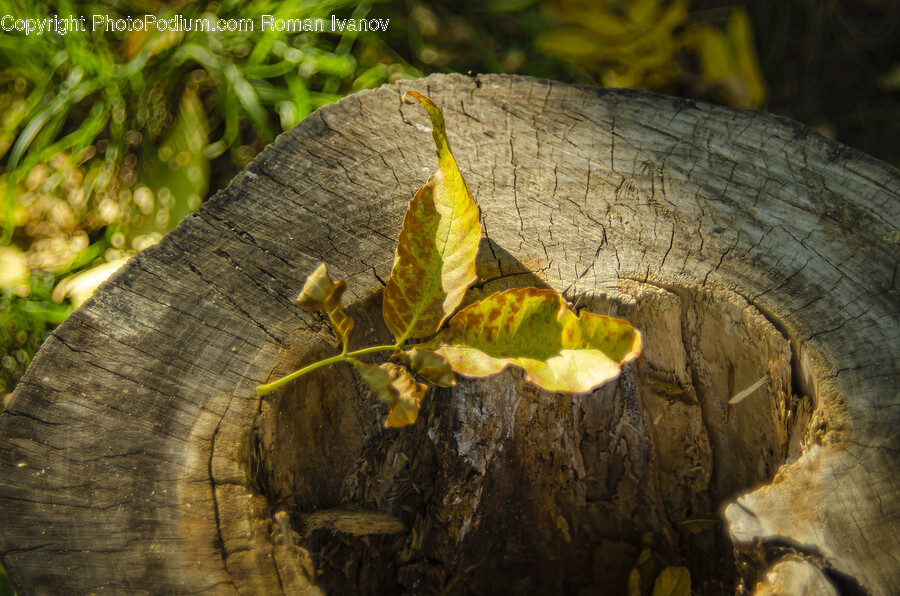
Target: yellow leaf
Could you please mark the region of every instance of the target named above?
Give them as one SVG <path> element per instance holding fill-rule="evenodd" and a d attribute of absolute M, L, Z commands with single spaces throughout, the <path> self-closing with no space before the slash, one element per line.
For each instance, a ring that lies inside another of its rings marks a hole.
<path fill-rule="evenodd" d="M 721 82 L 736 72 L 736 64 L 728 40 L 722 32 L 715 28 L 707 25 L 703 25 L 697 28 L 694 33 L 696 40 L 699 45 L 699 54 L 703 78 L 710 82 L 715 83 Z"/>
<path fill-rule="evenodd" d="M 756 54 L 752 25 L 745 9 L 736 7 L 732 11 L 728 26 L 729 37 L 735 53 L 738 71 L 744 84 L 747 101 L 751 107 L 758 108 L 765 102 L 767 95 L 767 89 Z"/>
<path fill-rule="evenodd" d="M 688 569 L 684 567 L 667 567 L 661 571 L 656 581 L 653 589 L 652 596 L 691 596 L 690 583 L 690 574 Z"/>
<path fill-rule="evenodd" d="M 642 571 L 645 577 L 649 576 L 654 564 L 651 553 L 650 548 L 644 548 L 640 554 L 637 561 L 629 574 L 627 592 L 628 596 L 642 596 L 641 585 L 641 579 Z"/>
<path fill-rule="evenodd" d="M 539 37 L 535 42 L 540 50 L 549 55 L 577 60 L 596 56 L 600 49 L 597 38 L 590 32 L 580 28 L 571 27 L 547 32 Z"/>
<path fill-rule="evenodd" d="M 476 278 L 475 261 L 481 234 L 481 226 L 477 207 L 451 152 L 441 111 L 429 98 L 415 91 L 408 91 L 403 97 L 416 99 L 426 110 L 432 122 L 434 140 L 439 161 L 438 169 L 415 195 L 406 212 L 395 255 L 392 273 L 384 291 L 383 314 L 387 326 L 399 344 L 410 338 L 423 338 L 434 334 L 459 305 L 467 288 Z"/>
<path fill-rule="evenodd" d="M 569 16 L 568 21 L 586 27 L 593 36 L 601 43 L 608 43 L 613 42 L 617 39 L 627 35 L 629 32 L 628 24 L 619 16 L 612 11 L 600 12 L 590 9 L 585 10 L 573 11 Z"/>
<path fill-rule="evenodd" d="M 625 321 L 584 311 L 577 317 L 554 290 L 525 288 L 498 292 L 463 309 L 452 318 L 447 329 L 419 348 L 433 349 L 448 360 L 455 371 L 466 376 L 481 377 L 497 373 L 511 364 L 525 369 L 529 381 L 548 390 L 575 393 L 587 392 L 618 376 L 622 365 L 637 358 L 641 352 L 641 334 Z"/>
<path fill-rule="evenodd" d="M 689 5 L 688 0 L 673 0 L 668 6 L 652 31 L 653 34 L 659 35 L 663 33 L 669 34 L 676 28 L 684 24 L 687 18 Z"/>
<path fill-rule="evenodd" d="M 660 0 L 632 0 L 626 4 L 626 15 L 632 22 L 641 23 L 651 22 L 655 19 L 659 6 Z"/>
<path fill-rule="evenodd" d="M 77 307 L 87 300 L 99 286 L 103 282 L 124 265 L 127 260 L 123 258 L 108 262 L 65 278 L 54 288 L 52 296 L 54 301 L 61 302 L 67 297 L 71 297 L 73 305 Z"/>
<path fill-rule="evenodd" d="M 16 287 L 27 282 L 30 273 L 25 253 L 13 245 L 0 248 L 0 288 L 4 289 Z"/>

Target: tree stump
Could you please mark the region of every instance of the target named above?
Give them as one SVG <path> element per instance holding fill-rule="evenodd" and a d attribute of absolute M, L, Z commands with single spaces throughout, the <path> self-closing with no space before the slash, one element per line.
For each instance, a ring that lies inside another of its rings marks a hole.
<path fill-rule="evenodd" d="M 583 88 L 520 76 L 435 76 L 356 94 L 318 111 L 266 149 L 230 184 L 153 248 L 143 251 L 49 337 L 0 418 L 0 554 L 10 579 L 22 593 L 444 593 L 624 593 L 632 568 L 646 591 L 665 566 L 687 566 L 695 593 L 814 593 L 900 594 L 900 480 L 894 469 L 900 444 L 900 278 L 900 177 L 895 169 L 778 117 L 637 92 Z M 436 164 L 424 112 L 399 100 L 407 88 L 422 90 L 442 106 L 456 157 L 482 212 L 484 227 L 475 295 L 521 285 L 553 286 L 578 308 L 627 318 L 645 334 L 645 357 L 615 381 L 587 395 L 559 395 L 536 389 L 513 371 L 431 392 L 415 427 L 383 429 L 385 413 L 348 367 L 321 370 L 262 400 L 254 387 L 335 350 L 323 322 L 292 304 L 306 276 L 323 260 L 349 283 L 347 311 L 358 321 L 350 345 L 381 344 L 389 335 L 380 319 L 380 300 L 406 204 Z M 727 402 L 760 379 L 763 385 L 736 404 Z"/>

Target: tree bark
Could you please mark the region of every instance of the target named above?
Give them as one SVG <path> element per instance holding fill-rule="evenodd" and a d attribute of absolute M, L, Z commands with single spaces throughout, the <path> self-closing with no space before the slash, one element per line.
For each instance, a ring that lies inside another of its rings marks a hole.
<path fill-rule="evenodd" d="M 900 481 L 893 468 L 900 445 L 900 177 L 896 169 L 781 118 L 637 92 L 584 88 L 520 77 L 447 75 L 361 92 L 319 110 L 267 148 L 234 181 L 157 245 L 139 254 L 48 338 L 0 419 L 0 553 L 9 578 L 22 593 L 359 593 L 591 593 L 623 588 L 643 548 L 652 555 L 639 574 L 645 589 L 663 566 L 685 565 L 698 591 L 770 594 L 802 589 L 878 595 L 900 593 Z M 325 326 L 292 304 L 304 278 L 322 261 L 348 280 L 347 311 L 358 321 L 350 343 L 361 348 L 387 338 L 379 306 L 406 204 L 436 165 L 424 112 L 399 100 L 409 87 L 426 92 L 443 108 L 452 149 L 483 214 L 484 230 L 475 295 L 518 285 L 553 286 L 577 307 L 628 318 L 645 334 L 645 359 L 590 395 L 566 396 L 536 390 L 513 372 L 432 392 L 415 427 L 398 431 L 382 429 L 384 414 L 347 366 L 309 375 L 274 396 L 259 400 L 254 387 L 335 350 Z M 760 378 L 764 386 L 733 406 L 727 401 Z"/>

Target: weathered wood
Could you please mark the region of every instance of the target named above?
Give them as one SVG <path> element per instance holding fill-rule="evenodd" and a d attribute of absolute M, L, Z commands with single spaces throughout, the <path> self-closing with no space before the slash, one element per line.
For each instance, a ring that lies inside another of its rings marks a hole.
<path fill-rule="evenodd" d="M 776 594 L 801 586 L 876 594 L 900 593 L 900 481 L 894 471 L 900 431 L 900 177 L 895 169 L 776 117 L 634 92 L 596 90 L 513 76 L 435 76 L 354 95 L 318 111 L 265 150 L 236 180 L 154 247 L 140 254 L 48 338 L 0 420 L 0 552 L 10 579 L 25 593 L 158 592 L 270 593 L 389 588 L 401 591 L 579 591 L 620 585 L 646 541 L 666 564 L 686 563 L 711 593 L 732 579 L 714 569 L 731 559 L 731 547 L 703 515 L 723 510 L 745 590 Z M 258 400 L 253 387 L 332 350 L 320 322 L 292 304 L 303 278 L 323 260 L 348 281 L 355 346 L 385 337 L 379 302 L 406 202 L 435 166 L 422 112 L 399 103 L 405 88 L 422 89 L 443 107 L 454 153 L 481 208 L 486 233 L 479 264 L 483 292 L 525 282 L 553 286 L 579 306 L 627 317 L 646 333 L 646 359 L 592 395 L 567 398 L 533 390 L 512 372 L 431 395 L 417 427 L 398 432 L 381 429 L 383 414 L 346 368 L 308 377 L 272 399 Z M 727 399 L 765 375 L 769 383 L 730 408 Z M 688 547 L 717 556 L 705 564 L 684 554 Z"/>

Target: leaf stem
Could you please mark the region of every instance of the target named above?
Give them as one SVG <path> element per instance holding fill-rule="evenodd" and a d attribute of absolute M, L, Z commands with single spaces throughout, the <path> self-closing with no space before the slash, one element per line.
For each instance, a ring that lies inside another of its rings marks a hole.
<path fill-rule="evenodd" d="M 356 357 L 367 354 L 386 351 L 394 351 L 403 346 L 398 342 L 398 344 L 374 346 L 350 352 L 346 352 L 318 361 L 300 369 L 268 384 L 257 386 L 256 391 L 259 396 L 263 396 L 277 388 L 297 378 L 322 367 L 332 364 L 345 361 L 352 362 L 356 360 Z"/>

